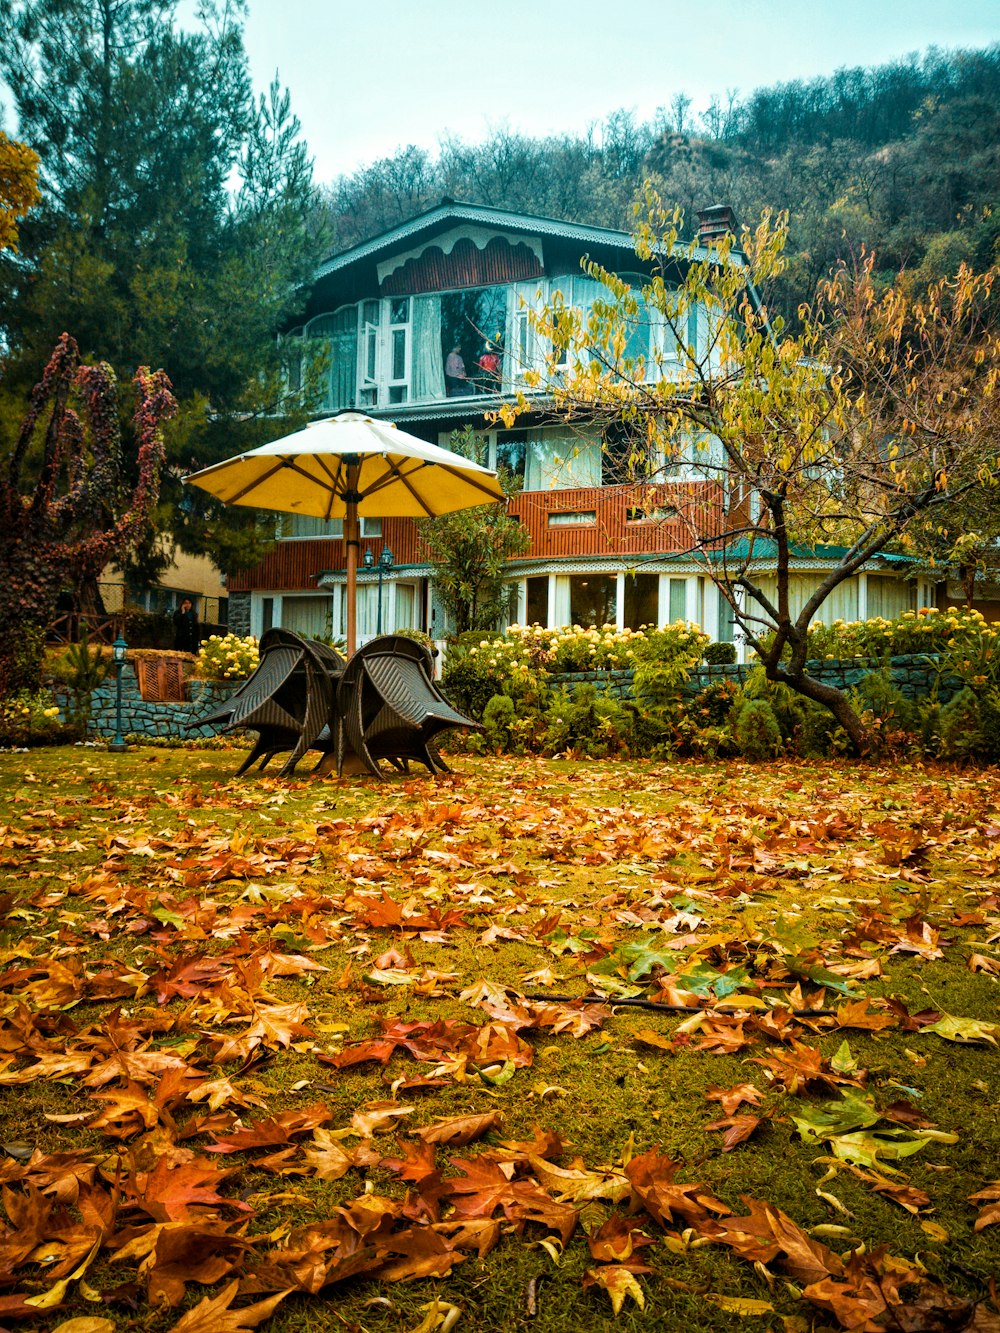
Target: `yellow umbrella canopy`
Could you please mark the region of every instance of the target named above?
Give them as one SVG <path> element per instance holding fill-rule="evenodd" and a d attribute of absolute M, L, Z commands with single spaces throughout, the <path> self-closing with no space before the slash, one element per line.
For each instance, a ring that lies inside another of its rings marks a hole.
<path fill-rule="evenodd" d="M 190 475 L 184 480 L 207 491 L 225 503 L 331 519 L 343 518 L 347 551 L 347 647 L 350 655 L 356 647 L 356 580 L 360 517 L 431 517 L 505 498 L 495 473 L 456 454 L 401 431 L 394 424 L 355 413 L 346 413 L 312 424 L 298 432 Z"/>

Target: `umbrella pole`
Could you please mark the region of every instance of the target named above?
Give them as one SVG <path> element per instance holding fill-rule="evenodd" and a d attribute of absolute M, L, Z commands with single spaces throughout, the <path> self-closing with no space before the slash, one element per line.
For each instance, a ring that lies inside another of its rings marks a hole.
<path fill-rule="evenodd" d="M 360 470 L 360 461 L 347 461 L 347 483 L 344 497 L 346 505 L 344 532 L 346 549 L 347 657 L 351 658 L 356 650 L 357 626 L 357 577 L 359 542 L 359 522 L 357 510 L 359 496 L 357 489 Z"/>

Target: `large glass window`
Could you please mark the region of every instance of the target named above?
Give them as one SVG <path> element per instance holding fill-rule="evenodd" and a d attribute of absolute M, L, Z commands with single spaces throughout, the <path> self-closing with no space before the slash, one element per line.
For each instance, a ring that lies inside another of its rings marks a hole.
<path fill-rule="evenodd" d="M 601 440 L 580 433 L 557 428 L 540 432 L 529 439 L 524 480 L 525 490 L 599 486 L 601 482 Z"/>
<path fill-rule="evenodd" d="M 529 625 L 537 624 L 547 628 L 548 622 L 548 590 L 549 580 L 547 576 L 530 577 L 526 581 L 526 600 L 525 623 Z"/>
<path fill-rule="evenodd" d="M 571 622 L 584 627 L 601 626 L 608 623 L 616 624 L 617 604 L 617 578 L 600 575 L 582 575 L 569 577 Z"/>
<path fill-rule="evenodd" d="M 670 578 L 669 583 L 669 619 L 671 623 L 686 619 L 687 601 L 687 580 L 683 578 Z"/>
<path fill-rule="evenodd" d="M 278 521 L 278 536 L 280 540 L 331 538 L 338 539 L 343 537 L 343 519 L 326 519 L 305 515 L 295 515 L 289 514 L 281 517 Z M 360 533 L 362 537 L 374 538 L 382 536 L 382 518 L 361 518 L 360 523 Z"/>
<path fill-rule="evenodd" d="M 507 289 L 504 285 L 446 293 L 440 297 L 440 349 L 444 364 L 445 390 L 448 397 L 457 397 L 499 393 L 503 376 L 503 354 L 507 315 Z"/>
<path fill-rule="evenodd" d="M 305 637 L 316 636 L 329 636 L 332 632 L 333 602 L 331 596 L 284 596 L 282 600 L 281 615 L 282 628 L 291 630 Z"/>
<path fill-rule="evenodd" d="M 323 376 L 321 397 L 317 407 L 322 411 L 335 412 L 354 406 L 357 387 L 357 307 L 351 304 L 331 314 L 319 315 L 306 326 L 307 349 L 305 354 L 309 355 L 309 344 L 322 349 L 329 359 Z"/>
<path fill-rule="evenodd" d="M 527 454 L 527 439 L 524 433 L 499 432 L 496 439 L 495 467 L 503 470 L 513 477 L 518 478 L 524 484 Z"/>
<path fill-rule="evenodd" d="M 638 573 L 626 574 L 624 586 L 624 627 L 635 630 L 645 625 L 656 625 L 658 621 L 659 576 L 655 574 Z"/>

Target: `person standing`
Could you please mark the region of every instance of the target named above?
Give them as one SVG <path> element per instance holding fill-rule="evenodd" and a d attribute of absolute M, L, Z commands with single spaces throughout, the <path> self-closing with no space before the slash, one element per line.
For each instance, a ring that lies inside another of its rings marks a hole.
<path fill-rule="evenodd" d="M 175 650 L 192 653 L 198 653 L 200 638 L 198 617 L 191 598 L 185 597 L 173 615 L 173 619 L 175 631 Z"/>

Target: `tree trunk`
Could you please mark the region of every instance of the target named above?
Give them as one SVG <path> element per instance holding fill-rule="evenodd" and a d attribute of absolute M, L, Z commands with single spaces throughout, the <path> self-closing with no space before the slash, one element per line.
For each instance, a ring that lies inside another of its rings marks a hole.
<path fill-rule="evenodd" d="M 977 571 L 975 563 L 970 562 L 959 566 L 959 574 L 967 609 L 972 609 L 974 597 Z"/>
<path fill-rule="evenodd" d="M 871 747 L 871 738 L 861 719 L 850 703 L 844 691 L 816 680 L 800 670 L 789 674 L 775 662 L 765 661 L 765 673 L 768 680 L 784 684 L 802 696 L 827 708 L 843 728 L 861 755 L 867 755 Z"/>

